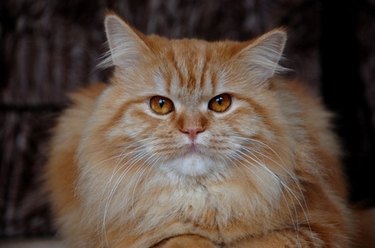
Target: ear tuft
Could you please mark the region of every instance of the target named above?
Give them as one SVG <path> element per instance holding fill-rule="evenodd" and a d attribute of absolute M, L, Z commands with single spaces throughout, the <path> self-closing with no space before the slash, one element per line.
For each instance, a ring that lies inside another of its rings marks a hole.
<path fill-rule="evenodd" d="M 138 32 L 125 22 L 121 18 L 114 14 L 108 14 L 105 19 L 105 30 L 107 38 L 107 42 L 109 46 L 109 51 L 105 59 L 100 63 L 99 67 L 109 67 L 113 65 L 124 67 L 131 67 L 137 64 L 148 48 L 143 39 Z"/>
<path fill-rule="evenodd" d="M 241 62 L 244 62 L 252 76 L 252 81 L 257 81 L 254 83 L 261 84 L 265 82 L 277 72 L 283 71 L 285 69 L 279 65 L 279 60 L 281 59 L 287 38 L 286 32 L 281 29 L 277 29 L 269 32 L 263 35 L 254 41 L 248 46 L 243 49 L 238 55 Z"/>

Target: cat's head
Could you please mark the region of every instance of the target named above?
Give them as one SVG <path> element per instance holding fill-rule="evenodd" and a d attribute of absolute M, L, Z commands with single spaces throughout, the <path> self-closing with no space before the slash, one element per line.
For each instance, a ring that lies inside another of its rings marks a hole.
<path fill-rule="evenodd" d="M 277 107 L 272 97 L 272 93 L 269 89 L 269 81 L 280 68 L 279 63 L 286 40 L 286 33 L 281 29 L 276 29 L 256 39 L 244 42 L 225 41 L 221 42 L 209 42 L 192 39 L 171 40 L 157 36 L 145 36 L 128 25 L 117 16 L 111 14 L 106 17 L 105 26 L 111 56 L 103 63 L 115 66 L 111 85 L 100 98 L 97 109 L 90 121 L 87 136 L 101 136 L 96 141 L 96 149 L 110 151 L 105 159 L 117 158 L 115 164 L 126 164 L 130 167 L 149 167 L 183 176 L 204 176 L 224 173 L 230 168 L 244 167 L 267 160 L 267 149 L 270 154 L 278 139 L 278 132 L 277 115 L 274 111 Z"/>

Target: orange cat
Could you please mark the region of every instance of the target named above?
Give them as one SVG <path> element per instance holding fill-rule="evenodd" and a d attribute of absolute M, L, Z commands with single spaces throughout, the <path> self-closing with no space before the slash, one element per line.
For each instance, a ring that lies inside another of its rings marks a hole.
<path fill-rule="evenodd" d="M 281 28 L 271 31 L 257 39 L 246 42 L 209 42 L 193 39 L 171 40 L 157 36 L 146 36 L 133 29 L 113 13 L 106 16 L 105 25 L 111 54 L 105 65 L 111 63 L 115 68 L 110 84 L 96 84 L 71 96 L 74 103 L 60 118 L 53 137 L 47 172 L 47 184 L 60 232 L 69 247 L 235 247 L 350 247 L 353 233 L 352 214 L 347 205 L 347 193 L 340 165 L 340 149 L 330 127 L 330 116 L 316 99 L 311 98 L 298 83 L 274 75 L 283 69 L 278 65 L 286 40 L 286 34 Z"/>

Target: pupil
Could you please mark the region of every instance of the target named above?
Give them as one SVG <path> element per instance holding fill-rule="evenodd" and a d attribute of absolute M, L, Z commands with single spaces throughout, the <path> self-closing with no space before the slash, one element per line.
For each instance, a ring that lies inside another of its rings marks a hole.
<path fill-rule="evenodd" d="M 163 99 L 159 99 L 159 107 L 162 108 L 163 108 L 163 106 L 165 102 L 165 100 Z"/>
<path fill-rule="evenodd" d="M 220 105 L 222 105 L 223 101 L 223 99 L 220 95 L 220 97 L 217 97 L 216 102 Z"/>

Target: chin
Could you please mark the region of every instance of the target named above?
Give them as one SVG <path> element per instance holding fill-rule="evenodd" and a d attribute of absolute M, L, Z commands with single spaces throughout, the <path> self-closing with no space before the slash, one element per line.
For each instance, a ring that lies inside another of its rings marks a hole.
<path fill-rule="evenodd" d="M 167 162 L 163 168 L 170 172 L 179 176 L 196 177 L 204 177 L 209 176 L 220 173 L 223 169 L 224 165 L 222 162 L 215 160 L 203 154 L 196 152 L 198 153 L 189 153 L 177 158 Z"/>

